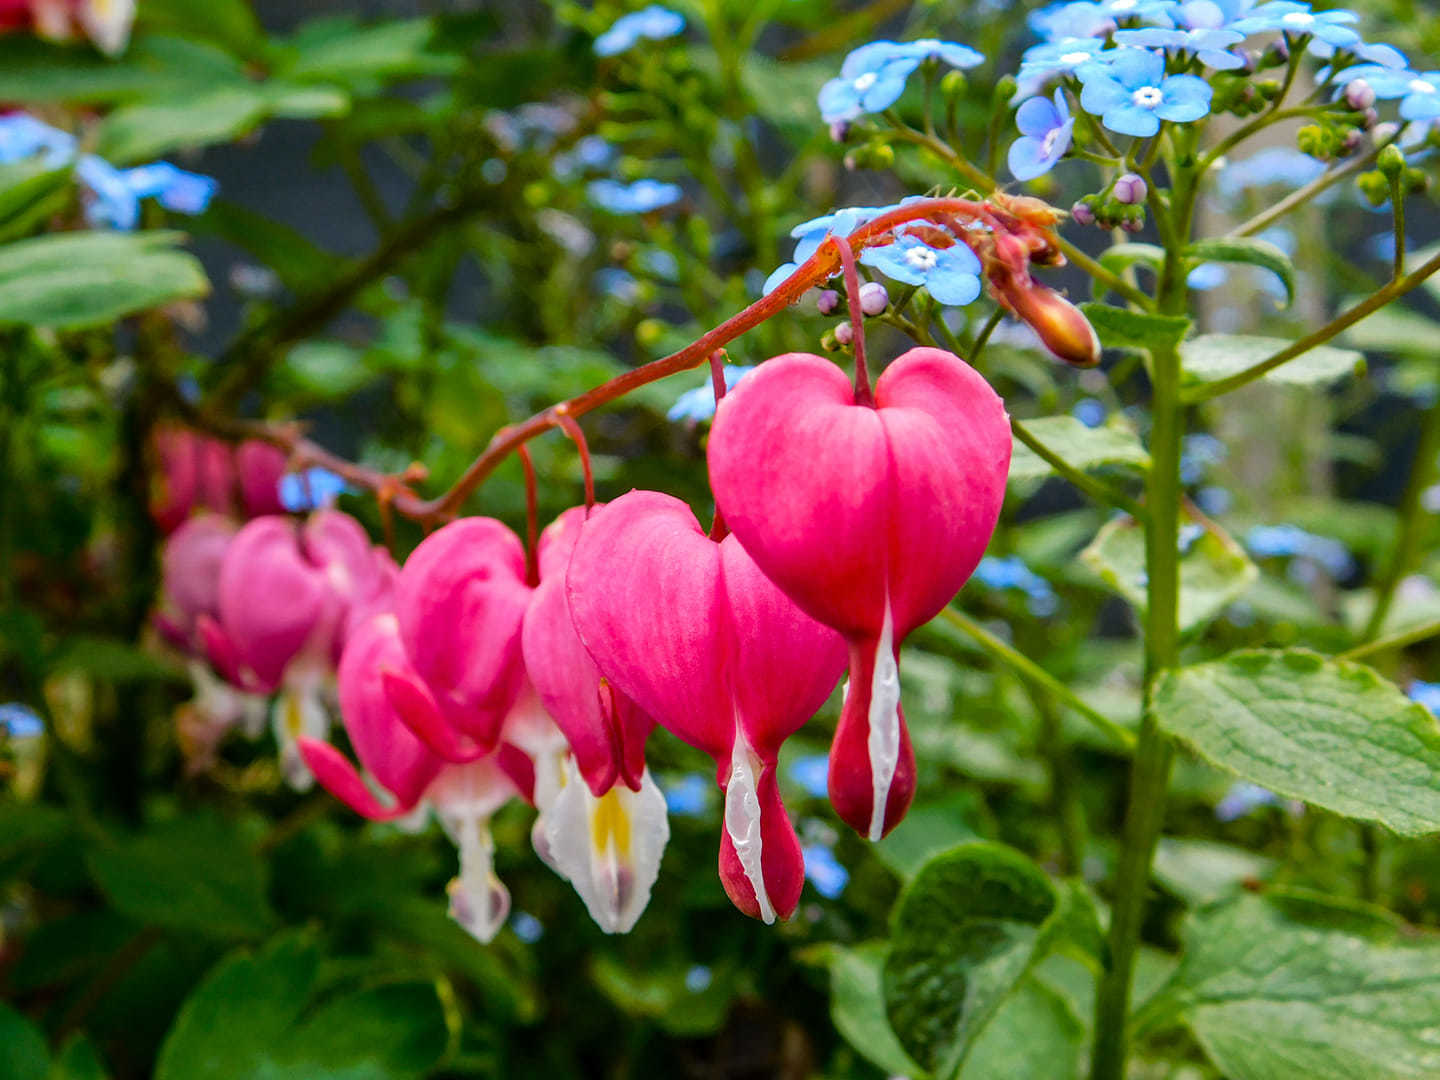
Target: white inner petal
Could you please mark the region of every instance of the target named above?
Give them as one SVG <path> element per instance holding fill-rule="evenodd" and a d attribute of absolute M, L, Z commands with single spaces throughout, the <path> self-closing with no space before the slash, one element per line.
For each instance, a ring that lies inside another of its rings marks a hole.
<path fill-rule="evenodd" d="M 1135 105 L 1145 108 L 1153 108 L 1159 105 L 1163 100 L 1164 94 L 1158 87 L 1148 86 L 1135 90 L 1132 96 L 1132 101 Z"/>
<path fill-rule="evenodd" d="M 888 797 L 900 756 L 900 685 L 893 644 L 893 619 L 887 597 L 886 609 L 881 635 L 876 648 L 868 715 L 868 735 L 867 746 L 873 786 L 873 800 L 869 836 L 870 841 L 879 841 L 883 835 Z"/>
<path fill-rule="evenodd" d="M 547 819 L 548 846 L 552 854 L 554 868 L 574 886 L 597 925 L 607 933 L 628 933 L 647 906 L 669 835 L 665 798 L 647 770 L 642 775 L 640 792 L 633 792 L 620 782 L 598 799 L 590 792 L 572 758 L 566 762 L 566 784 Z"/>
<path fill-rule="evenodd" d="M 1091 54 L 1087 52 L 1077 52 L 1064 53 L 1060 58 L 1060 61 L 1066 64 L 1079 64 L 1091 59 Z"/>
<path fill-rule="evenodd" d="M 775 922 L 776 914 L 769 897 L 763 875 L 761 811 L 757 787 L 757 776 L 759 765 L 738 726 L 732 753 L 731 771 L 725 797 L 724 825 L 734 847 L 743 871 L 755 894 L 761 919 L 767 924 Z"/>
<path fill-rule="evenodd" d="M 1313 14 L 1305 12 L 1292 12 L 1282 16 L 1282 22 L 1289 26 L 1304 27 L 1308 27 L 1316 20 Z"/>
<path fill-rule="evenodd" d="M 1414 79 L 1409 84 L 1409 91 L 1416 93 L 1435 93 L 1436 87 L 1430 82 L 1423 79 Z"/>
<path fill-rule="evenodd" d="M 872 72 L 866 72 L 856 78 L 853 84 L 854 89 L 859 92 L 864 92 L 871 88 L 878 80 L 878 76 Z"/>
<path fill-rule="evenodd" d="M 489 943 L 500 929 L 509 913 L 510 899 L 508 891 L 495 874 L 493 868 L 494 843 L 489 830 L 489 818 L 474 814 L 457 817 L 442 815 L 442 823 L 456 845 L 459 853 L 460 874 L 447 885 L 450 916 L 480 942 Z"/>
<path fill-rule="evenodd" d="M 1042 155 L 1047 158 L 1053 155 L 1055 147 L 1060 135 L 1060 129 L 1056 128 L 1048 132 L 1042 141 Z"/>
<path fill-rule="evenodd" d="M 538 814 L 531 831 L 533 847 L 539 857 L 553 870 L 563 876 L 569 877 L 557 863 L 553 850 L 551 835 L 551 818 L 557 810 L 557 804 L 567 786 L 566 761 L 569 756 L 568 749 L 543 751 L 534 757 L 535 779 L 533 798 Z"/>
<path fill-rule="evenodd" d="M 309 791 L 315 779 L 300 754 L 297 739 L 302 736 L 320 740 L 327 739 L 331 719 L 322 699 L 323 690 L 321 681 L 302 678 L 282 689 L 272 709 L 271 724 L 280 752 L 280 765 L 287 784 L 296 791 Z"/>
<path fill-rule="evenodd" d="M 918 246 L 909 248 L 904 255 L 906 263 L 918 271 L 924 272 L 933 269 L 939 259 L 936 253 L 927 247 Z"/>

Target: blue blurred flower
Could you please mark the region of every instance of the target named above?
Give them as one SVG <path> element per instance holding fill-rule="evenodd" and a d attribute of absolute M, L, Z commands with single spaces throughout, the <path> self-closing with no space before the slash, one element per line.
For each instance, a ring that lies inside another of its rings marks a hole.
<path fill-rule="evenodd" d="M 13 739 L 37 738 L 44 733 L 44 723 L 40 716 L 31 708 L 18 702 L 0 704 L 0 730 Z"/>
<path fill-rule="evenodd" d="M 678 779 L 663 783 L 663 790 L 668 812 L 680 816 L 699 817 L 707 812 L 711 796 L 711 785 L 700 773 L 689 773 Z"/>
<path fill-rule="evenodd" d="M 1254 7 L 1256 0 L 1185 0 L 1179 7 L 1174 17 L 1178 26 L 1194 29 L 1223 29 L 1246 17 Z"/>
<path fill-rule="evenodd" d="M 1142 49 L 1122 48 L 1100 53 L 1093 62 L 1076 69 L 1083 84 L 1081 103 L 1086 112 L 1101 116 L 1103 125 L 1118 133 L 1141 137 L 1154 136 L 1159 130 L 1161 120 L 1188 122 L 1199 119 L 1209 112 L 1213 91 L 1203 79 L 1193 75 L 1166 75 L 1164 55 Z"/>
<path fill-rule="evenodd" d="M 1203 513 L 1211 517 L 1219 517 L 1229 512 L 1233 505 L 1233 495 L 1225 488 L 1213 484 L 1200 489 L 1195 495 L 1195 501 Z"/>
<path fill-rule="evenodd" d="M 606 31 L 595 39 L 593 48 L 596 54 L 603 57 L 614 56 L 631 48 L 643 38 L 658 40 L 674 36 L 682 32 L 685 26 L 685 17 L 679 13 L 653 4 L 639 11 L 627 14 L 621 17 Z"/>
<path fill-rule="evenodd" d="M 1225 265 L 1214 262 L 1206 262 L 1196 266 L 1187 274 L 1187 284 L 1190 289 L 1201 291 L 1206 291 L 1218 287 L 1228 279 L 1228 269 Z"/>
<path fill-rule="evenodd" d="M 1347 547 L 1339 540 L 1315 535 L 1292 524 L 1254 526 L 1246 535 L 1245 546 L 1256 558 L 1302 558 L 1320 566 L 1335 580 L 1349 578 L 1355 571 L 1355 562 Z"/>
<path fill-rule="evenodd" d="M 831 847 L 821 844 L 810 844 L 802 848 L 805 870 L 805 876 L 822 896 L 828 899 L 836 899 L 844 892 L 849 880 L 849 871 L 838 861 Z"/>
<path fill-rule="evenodd" d="M 532 944 L 540 940 L 544 932 L 544 927 L 540 920 L 533 915 L 522 910 L 517 910 L 511 915 L 510 922 L 511 928 L 519 940 L 527 944 Z"/>
<path fill-rule="evenodd" d="M 613 214 L 641 214 L 651 212 L 678 202 L 684 196 L 680 185 L 648 179 L 639 179 L 628 185 L 614 180 L 604 179 L 593 181 L 587 185 L 587 193 L 592 202 Z"/>
<path fill-rule="evenodd" d="M 1281 799 L 1271 791 L 1248 781 L 1237 781 L 1229 789 L 1214 809 L 1214 814 L 1217 820 L 1227 823 L 1246 816 L 1263 807 L 1281 805 Z"/>
<path fill-rule="evenodd" d="M 1107 415 L 1107 409 L 1102 402 L 1094 398 L 1086 398 L 1076 403 L 1072 411 L 1072 415 L 1088 428 L 1097 428 L 1103 424 Z"/>
<path fill-rule="evenodd" d="M 1217 70 L 1234 70 L 1244 66 L 1246 60 L 1230 50 L 1244 40 L 1244 35 L 1236 30 L 1203 28 L 1185 29 L 1173 29 L 1157 27 L 1119 30 L 1112 36 L 1116 45 L 1173 49 L 1192 53 L 1203 63 Z"/>
<path fill-rule="evenodd" d="M 132 168 L 122 174 L 134 193 L 140 198 L 155 197 L 166 209 L 191 215 L 204 213 L 219 187 L 213 178 L 180 169 L 167 162 L 160 161 Z"/>
<path fill-rule="evenodd" d="M 1400 116 L 1407 120 L 1426 120 L 1440 117 L 1440 71 L 1420 73 L 1404 68 L 1396 69 L 1372 63 L 1345 69 L 1337 78 L 1345 86 L 1361 78 L 1374 90 L 1377 98 L 1384 100 L 1401 99 Z"/>
<path fill-rule="evenodd" d="M 1433 713 L 1440 717 L 1440 683 L 1425 682 L 1420 680 L 1414 680 L 1410 684 L 1406 692 L 1411 699 L 1423 705 Z"/>
<path fill-rule="evenodd" d="M 943 305 L 954 306 L 969 304 L 981 294 L 980 279 L 981 265 L 978 258 L 967 245 L 957 242 L 946 248 L 935 248 L 910 232 L 899 232 L 890 244 L 868 248 L 860 254 L 860 262 L 899 282 L 906 284 L 925 287 L 935 301 Z"/>
<path fill-rule="evenodd" d="M 1233 199 L 1246 189 L 1273 184 L 1295 187 L 1300 187 L 1316 178 L 1325 171 L 1326 165 L 1317 159 L 1290 147 L 1270 147 L 1239 161 L 1229 162 L 1220 170 L 1217 187 L 1221 195 L 1228 199 Z"/>
<path fill-rule="evenodd" d="M 966 69 L 977 66 L 984 61 L 984 55 L 972 48 L 963 44 L 935 39 L 920 39 L 911 42 L 895 43 L 896 54 L 912 57 L 922 61 L 929 59 L 934 59 L 953 68 Z"/>
<path fill-rule="evenodd" d="M 1020 105 L 1016 114 L 1016 126 L 1023 136 L 1013 142 L 1008 153 L 1008 168 L 1017 180 L 1026 181 L 1047 173 L 1060 160 L 1070 147 L 1075 121 L 1071 115 L 1064 91 L 1056 88 L 1052 100 L 1041 97 L 1030 98 Z"/>
<path fill-rule="evenodd" d="M 1249 34 L 1273 31 L 1294 35 L 1306 35 L 1323 44 L 1335 47 L 1350 46 L 1360 41 L 1359 34 L 1348 25 L 1359 20 L 1355 13 L 1343 10 L 1312 12 L 1308 4 L 1289 0 L 1269 0 L 1232 24 L 1233 29 Z"/>
<path fill-rule="evenodd" d="M 1026 20 L 1033 32 L 1044 39 L 1051 41 L 1067 38 L 1086 38 L 1104 35 L 1114 28 L 1114 18 L 1106 12 L 1101 4 L 1082 0 L 1056 3 L 1030 13 Z"/>
<path fill-rule="evenodd" d="M 1224 443 L 1208 433 L 1195 433 L 1185 436 L 1183 441 L 1180 468 L 1182 482 L 1188 485 L 1199 482 L 1211 466 L 1218 464 L 1226 458 L 1228 451 Z"/>
<path fill-rule="evenodd" d="M 711 969 L 707 966 L 697 964 L 687 970 L 684 980 L 687 991 L 696 994 L 702 993 L 712 984 L 713 976 Z"/>
<path fill-rule="evenodd" d="M 999 591 L 1014 590 L 1024 593 L 1028 599 L 1028 607 L 1032 614 L 1043 617 L 1054 614 L 1058 610 L 1059 600 L 1049 582 L 1034 572 L 1017 556 L 985 556 L 976 568 L 973 577 L 989 588 Z"/>
<path fill-rule="evenodd" d="M 282 476 L 278 485 L 278 492 L 281 503 L 288 511 L 299 513 L 331 506 L 341 494 L 354 492 L 345 480 L 336 473 L 321 467 L 313 467 L 298 473 L 290 473 Z"/>
<path fill-rule="evenodd" d="M 828 774 L 829 762 L 828 753 L 806 755 L 793 760 L 789 765 L 788 774 L 792 780 L 813 797 L 822 798 L 826 796 L 828 791 Z"/>
<path fill-rule="evenodd" d="M 1337 51 L 1351 55 L 1359 59 L 1387 69 L 1401 69 L 1408 66 L 1408 61 L 1404 53 L 1387 43 L 1369 43 L 1358 41 L 1339 49 L 1325 42 L 1317 40 L 1312 42 L 1308 49 L 1311 54 L 1326 59 L 1332 58 Z M 1327 67 L 1318 73 L 1317 81 L 1322 82 L 1330 75 Z"/>
<path fill-rule="evenodd" d="M 704 384 L 682 394 L 667 412 L 667 419 L 677 422 L 682 420 L 697 423 L 713 418 L 716 408 L 713 384 L 708 378 Z M 722 370 L 727 391 L 732 390 L 747 375 L 756 368 L 752 365 L 726 365 Z"/>
<path fill-rule="evenodd" d="M 44 164 L 50 167 L 60 167 L 73 159 L 76 148 L 76 140 L 72 135 L 50 126 L 24 113 L 17 112 L 0 117 L 0 163 L 10 164 L 38 154 L 44 154 Z"/>
<path fill-rule="evenodd" d="M 846 57 L 839 76 L 826 82 L 819 92 L 817 100 L 824 122 L 829 123 L 853 120 L 865 115 L 883 111 L 893 104 L 903 93 L 908 76 L 921 63 L 921 57 L 900 51 L 895 42 L 881 41 L 860 46 Z"/>
<path fill-rule="evenodd" d="M 586 171 L 598 171 L 607 168 L 614 159 L 615 149 L 600 136 L 591 134 L 582 138 L 568 151 L 557 155 L 552 162 L 552 169 L 556 176 L 562 179 L 571 179 Z"/>

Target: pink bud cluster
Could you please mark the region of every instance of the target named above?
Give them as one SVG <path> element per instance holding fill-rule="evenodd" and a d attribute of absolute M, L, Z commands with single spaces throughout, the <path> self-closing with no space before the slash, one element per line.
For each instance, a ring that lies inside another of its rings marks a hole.
<path fill-rule="evenodd" d="M 170 535 L 194 514 L 202 510 L 234 518 L 246 518 L 285 512 L 278 493 L 279 482 L 286 469 L 286 455 L 281 449 L 257 440 L 247 440 L 236 447 L 185 427 L 171 425 L 158 428 L 151 445 L 152 468 L 151 515 L 161 532 Z"/>

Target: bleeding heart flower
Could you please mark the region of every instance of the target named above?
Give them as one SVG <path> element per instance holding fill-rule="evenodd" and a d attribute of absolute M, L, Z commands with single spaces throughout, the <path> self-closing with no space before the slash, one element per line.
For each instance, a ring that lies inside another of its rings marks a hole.
<path fill-rule="evenodd" d="M 396 612 L 405 649 L 416 674 L 433 695 L 434 709 L 405 710 L 415 729 L 440 753 L 456 759 L 486 755 L 497 745 L 506 719 L 520 694 L 524 681 L 520 634 L 532 587 L 526 580 L 526 555 L 518 538 L 501 522 L 484 516 L 458 520 L 436 531 L 419 545 L 405 563 L 395 584 Z"/>
<path fill-rule="evenodd" d="M 450 764 L 435 755 L 409 731 L 394 709 L 384 686 L 388 677 L 404 677 L 419 686 L 405 652 L 394 615 L 375 615 L 356 630 L 339 667 L 339 695 L 342 714 L 351 745 L 370 779 L 390 797 L 384 802 L 348 760 L 332 745 L 303 735 L 297 742 L 305 764 L 327 790 L 367 819 L 387 821 L 413 816 L 423 803 L 430 805 L 459 850 L 460 873 L 448 886 L 451 915 L 483 943 L 491 940 L 509 914 L 509 893 L 494 874 L 489 818 L 510 798 L 524 793 L 531 781 L 528 761 L 506 743 L 493 755 L 461 765 Z"/>
<path fill-rule="evenodd" d="M 807 613 L 844 634 L 850 646 L 850 680 L 830 759 L 829 791 L 838 812 L 856 830 L 877 840 L 902 819 L 914 791 L 914 758 L 900 707 L 898 659 L 902 639 L 944 607 L 973 572 L 994 530 L 1004 495 L 1012 443 L 1003 403 L 981 376 L 956 356 L 933 348 L 916 348 L 895 360 L 876 382 L 874 405 L 858 404 L 848 378 L 831 362 L 815 355 L 789 354 L 766 362 L 719 405 L 708 451 L 711 484 L 725 521 L 764 573 Z"/>
<path fill-rule="evenodd" d="M 212 664 L 234 685 L 250 693 L 280 692 L 273 719 L 283 769 L 291 785 L 304 790 L 311 781 L 293 742 L 302 733 L 323 738 L 329 726 L 325 699 L 341 649 L 345 616 L 351 603 L 374 592 L 381 563 L 361 526 L 346 514 L 322 510 L 300 523 L 288 517 L 268 516 L 252 520 L 237 533 L 222 559 L 219 578 L 219 619 L 201 615 L 196 621 Z"/>
<path fill-rule="evenodd" d="M 574 629 L 565 579 L 572 552 L 586 524 L 586 509 L 578 507 L 565 511 L 542 535 L 539 550 L 541 579 L 525 617 L 522 638 L 525 668 L 544 709 L 562 732 L 569 752 L 559 757 L 553 801 L 543 798 L 538 767 L 536 803 L 542 808 L 537 846 L 556 870 L 573 883 L 599 927 L 613 934 L 631 929 L 647 905 L 669 834 L 666 800 L 646 768 L 643 747 L 656 722 L 604 678 Z"/>
<path fill-rule="evenodd" d="M 234 452 L 234 460 L 239 482 L 241 501 L 247 516 L 253 517 L 287 512 L 279 493 L 280 481 L 286 470 L 287 456 L 284 451 L 268 443 L 257 440 L 246 440 Z"/>
<path fill-rule="evenodd" d="M 768 922 L 793 913 L 803 882 L 803 855 L 779 795 L 775 767 L 780 745 L 824 703 L 844 667 L 841 638 L 805 615 L 765 577 L 733 536 L 718 543 L 706 536 L 686 504 L 661 492 L 633 491 L 594 513 L 580 534 L 566 579 L 575 629 L 606 679 L 669 730 L 714 758 L 725 802 L 719 876 L 739 910 Z"/>
<path fill-rule="evenodd" d="M 221 514 L 234 514 L 236 475 L 231 449 L 224 443 L 184 427 L 167 426 L 157 429 L 153 442 L 154 467 L 150 503 L 151 516 L 162 533 L 171 533 L 195 511 L 205 509 Z"/>
<path fill-rule="evenodd" d="M 219 617 L 219 580 L 222 561 L 239 528 L 228 518 L 207 514 L 187 519 L 165 542 L 161 556 L 162 582 L 162 604 L 154 619 L 157 629 L 170 644 L 188 653 L 198 652 L 197 620 L 203 615 L 214 619 Z"/>

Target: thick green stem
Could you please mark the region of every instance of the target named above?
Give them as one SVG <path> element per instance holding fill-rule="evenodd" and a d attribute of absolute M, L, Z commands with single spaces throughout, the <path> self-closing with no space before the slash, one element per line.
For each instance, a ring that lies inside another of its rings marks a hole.
<path fill-rule="evenodd" d="M 1123 1080 L 1128 1052 L 1127 1023 L 1132 980 L 1149 883 L 1151 862 L 1162 825 L 1173 750 L 1149 708 L 1157 675 L 1176 664 L 1179 651 L 1179 527 L 1181 504 L 1180 460 L 1183 425 L 1178 348 L 1167 345 L 1152 350 L 1152 398 L 1151 469 L 1147 479 L 1146 561 L 1148 602 L 1145 630 L 1145 696 L 1115 888 L 1109 936 L 1110 962 L 1098 988 L 1091 1080 Z M 1183 312 L 1187 300 L 1182 251 L 1172 247 L 1162 271 L 1160 288 L 1161 310 L 1169 315 Z M 1183 172 L 1176 188 L 1180 240 L 1188 237 L 1193 194 L 1185 188 Z"/>

